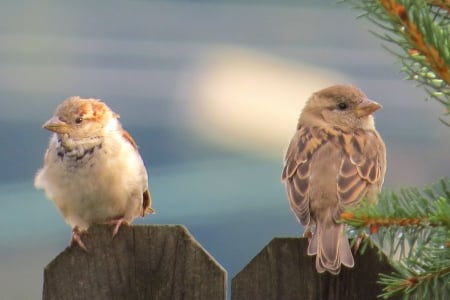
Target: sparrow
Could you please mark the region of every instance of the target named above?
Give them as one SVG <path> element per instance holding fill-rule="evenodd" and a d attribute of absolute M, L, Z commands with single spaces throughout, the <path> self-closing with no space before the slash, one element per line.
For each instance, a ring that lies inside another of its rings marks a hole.
<path fill-rule="evenodd" d="M 295 134 L 290 142 L 285 157 L 282 176 L 290 206 L 300 223 L 306 227 L 304 235 L 310 241 L 306 253 L 311 256 L 316 255 L 315 265 L 319 273 L 328 272 L 335 275 L 339 273 L 342 265 L 350 268 L 354 266 L 354 260 L 343 223 L 339 223 L 340 215 L 347 207 L 357 205 L 363 201 L 375 204 L 384 179 L 386 168 L 386 154 L 384 142 L 375 128 L 373 114 L 382 106 L 371 100 L 358 88 L 348 85 L 335 85 L 313 93 L 306 103 L 300 115 Z"/>
<path fill-rule="evenodd" d="M 119 115 L 114 112 L 103 102 L 97 99 L 85 99 L 75 96 L 67 99 L 58 106 L 53 117 L 43 124 L 43 128 L 53 132 L 44 157 L 44 165 L 36 174 L 34 184 L 37 189 L 43 189 L 47 197 L 51 199 L 63 216 L 65 220 L 72 228 L 72 237 L 71 244 L 76 243 L 87 251 L 81 237 L 92 224 L 109 224 L 114 225 L 113 236 L 117 235 L 120 225 L 131 223 L 136 217 L 155 212 L 151 207 L 152 201 L 148 186 L 148 175 L 134 139 L 123 129 L 119 120 Z"/>

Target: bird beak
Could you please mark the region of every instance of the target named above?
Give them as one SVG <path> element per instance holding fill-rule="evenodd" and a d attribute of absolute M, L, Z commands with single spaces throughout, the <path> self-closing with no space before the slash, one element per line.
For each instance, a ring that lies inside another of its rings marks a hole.
<path fill-rule="evenodd" d="M 376 102 L 368 99 L 365 99 L 364 101 L 359 104 L 356 108 L 356 114 L 358 117 L 359 118 L 367 116 L 371 114 L 381 108 L 382 106 Z"/>
<path fill-rule="evenodd" d="M 44 128 L 50 131 L 61 134 L 68 133 L 70 128 L 68 124 L 65 122 L 60 120 L 59 117 L 53 116 L 55 117 L 53 117 L 43 124 L 43 128 Z"/>

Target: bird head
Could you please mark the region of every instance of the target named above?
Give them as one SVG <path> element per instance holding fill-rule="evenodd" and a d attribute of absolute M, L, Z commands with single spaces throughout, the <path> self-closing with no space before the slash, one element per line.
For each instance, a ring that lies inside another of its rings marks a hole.
<path fill-rule="evenodd" d="M 319 91 L 313 94 L 306 104 L 300 117 L 299 124 L 305 121 L 317 126 L 327 126 L 340 127 L 344 129 L 351 128 L 361 128 L 370 129 L 374 127 L 374 122 L 372 114 L 376 111 L 381 108 L 380 104 L 367 98 L 363 92 L 357 88 L 349 85 L 335 85 Z"/>
<path fill-rule="evenodd" d="M 119 116 L 108 108 L 109 107 L 104 103 L 96 99 L 83 99 L 77 96 L 66 99 L 61 105 L 60 103 L 53 117 L 43 124 L 43 128 L 44 128 L 57 134 L 62 137 L 68 137 L 74 139 L 81 139 L 93 137 L 100 137 L 104 135 L 105 130 L 112 129 L 111 126 L 115 127 L 119 126 L 117 120 Z"/>

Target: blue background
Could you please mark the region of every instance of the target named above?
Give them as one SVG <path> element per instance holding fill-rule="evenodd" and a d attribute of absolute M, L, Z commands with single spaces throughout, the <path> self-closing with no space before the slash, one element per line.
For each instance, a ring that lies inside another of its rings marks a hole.
<path fill-rule="evenodd" d="M 261 126 L 259 130 L 242 126 L 242 137 L 235 137 L 228 129 L 235 125 L 235 119 L 223 111 L 224 126 L 209 122 L 208 113 L 195 90 L 205 83 L 203 67 L 215 68 L 231 49 L 245 49 L 243 59 L 255 56 L 259 62 L 286 69 L 283 81 L 294 73 L 323 80 L 320 75 L 310 73 L 309 66 L 334 72 L 337 77 L 361 87 L 369 96 L 382 104 L 384 108 L 376 113 L 377 126 L 388 148 L 388 168 L 385 187 L 428 184 L 449 173 L 449 130 L 436 120 L 443 110 L 437 102 L 424 103 L 425 93 L 413 83 L 404 81 L 395 58 L 382 48 L 378 39 L 368 33 L 370 26 L 365 20 L 356 18 L 360 13 L 347 6 L 321 1 L 43 1 L 20 1 L 1 1 L 0 18 L 0 191 L 0 295 L 2 299 L 37 299 L 41 297 L 43 267 L 68 245 L 70 230 L 52 203 L 33 187 L 33 176 L 41 164 L 50 134 L 41 128 L 60 102 L 72 95 L 100 98 L 121 115 L 121 123 L 134 137 L 149 171 L 149 182 L 157 214 L 137 221 L 141 224 L 184 224 L 195 237 L 227 270 L 230 279 L 275 236 L 300 236 L 303 230 L 290 211 L 280 179 L 283 152 L 295 127 L 295 120 L 281 118 L 267 126 L 290 128 L 290 132 L 280 131 L 280 136 L 287 136 L 282 148 L 276 134 Z M 237 113 L 245 113 L 250 109 L 240 97 L 247 86 L 230 91 L 230 107 Z M 284 105 L 297 116 L 300 112 L 302 98 L 296 106 L 282 97 L 273 104 L 273 111 Z M 260 84 L 255 94 L 282 93 L 278 86 Z M 299 89 L 310 90 L 310 86 L 303 81 L 293 80 Z M 248 139 L 267 131 L 267 139 Z M 226 54 L 216 55 L 213 61 L 208 59 L 210 52 Z M 206 72 L 206 78 L 213 80 L 213 73 Z M 265 74 L 255 72 L 255 80 Z M 209 129 L 208 135 L 198 127 Z M 240 72 L 238 63 L 235 69 L 236 75 Z"/>

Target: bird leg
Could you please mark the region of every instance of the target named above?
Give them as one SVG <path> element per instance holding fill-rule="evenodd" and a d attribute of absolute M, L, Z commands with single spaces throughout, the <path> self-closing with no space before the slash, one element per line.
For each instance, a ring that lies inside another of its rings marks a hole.
<path fill-rule="evenodd" d="M 356 240 L 352 248 L 354 254 L 356 254 L 358 251 L 363 240 L 367 238 L 368 238 L 368 236 L 365 232 L 361 232 L 356 238 Z"/>
<path fill-rule="evenodd" d="M 105 223 L 109 225 L 114 225 L 113 232 L 113 236 L 114 238 L 117 234 L 119 230 L 122 225 L 129 225 L 128 221 L 126 221 L 123 217 L 119 217 L 121 218 L 114 219 L 107 222 Z"/>
<path fill-rule="evenodd" d="M 75 244 L 78 244 L 81 248 L 87 252 L 88 252 L 88 250 L 81 238 L 82 235 L 87 233 L 85 232 L 87 231 L 81 230 L 78 226 L 74 226 L 72 230 L 72 234 L 71 238 L 70 245 L 71 246 Z"/>
<path fill-rule="evenodd" d="M 310 226 L 309 223 L 306 227 L 306 228 L 303 234 L 303 237 L 306 237 L 308 240 L 309 241 L 311 240 L 312 236 L 311 224 Z"/>

